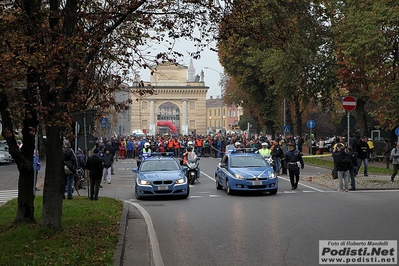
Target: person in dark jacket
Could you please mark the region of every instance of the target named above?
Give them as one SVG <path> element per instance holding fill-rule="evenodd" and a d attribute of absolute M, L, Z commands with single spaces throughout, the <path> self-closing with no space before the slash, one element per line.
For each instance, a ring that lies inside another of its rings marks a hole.
<path fill-rule="evenodd" d="M 289 149 L 285 155 L 285 160 L 287 169 L 289 173 L 291 185 L 293 190 L 297 189 L 299 180 L 300 170 L 300 166 L 302 170 L 303 168 L 304 170 L 304 162 L 302 156 L 302 155 L 296 148 L 295 150 L 295 146 L 294 142 L 289 144 Z M 295 181 L 294 179 L 295 176 Z"/>
<path fill-rule="evenodd" d="M 390 140 L 388 139 L 384 139 L 384 142 L 385 146 L 384 144 L 383 156 L 383 160 L 386 165 L 386 168 L 389 169 L 390 158 L 390 154 L 392 149 Z"/>
<path fill-rule="evenodd" d="M 349 146 L 348 149 L 348 153 L 351 159 L 352 163 L 352 167 L 353 168 L 349 169 L 349 173 L 351 180 L 351 189 L 348 189 L 354 191 L 356 190 L 356 183 L 355 178 L 357 174 L 357 159 L 358 155 L 356 151 L 353 150 L 352 146 Z"/>
<path fill-rule="evenodd" d="M 116 151 L 112 144 L 112 142 L 108 142 L 105 146 L 104 148 L 104 152 L 107 152 L 105 151 L 109 150 L 109 152 L 113 157 L 113 162 L 115 159 L 115 157 L 118 158 L 114 155 L 116 155 Z M 111 175 L 114 175 L 114 171 L 113 164 L 111 166 Z"/>
<path fill-rule="evenodd" d="M 74 152 L 71 148 L 71 145 L 69 141 L 65 140 L 64 142 L 63 153 L 63 158 L 65 173 L 65 184 L 67 192 L 67 198 L 69 199 L 73 199 L 72 192 L 73 194 L 72 186 L 73 188 L 74 177 L 76 173 L 77 165 L 77 161 L 76 156 Z M 65 199 L 65 194 L 64 197 Z"/>
<path fill-rule="evenodd" d="M 362 136 L 360 141 L 357 146 L 358 160 L 358 172 L 362 164 L 363 161 L 364 163 L 364 176 L 368 176 L 368 163 L 369 145 L 368 147 L 366 136 Z"/>
<path fill-rule="evenodd" d="M 86 165 L 86 169 L 89 170 L 90 184 L 90 200 L 98 200 L 98 196 L 102 177 L 103 173 L 103 160 L 99 155 L 99 149 L 94 149 L 93 155 L 89 158 Z"/>
<path fill-rule="evenodd" d="M 349 176 L 349 171 L 353 166 L 351 159 L 348 153 L 346 153 L 344 144 L 339 143 L 337 146 L 338 152 L 333 153 L 334 159 L 336 163 L 336 168 L 339 181 L 339 187 L 338 191 L 340 192 L 344 191 L 347 192 L 348 190 Z"/>
<path fill-rule="evenodd" d="M 110 150 L 106 150 L 103 157 L 103 180 L 109 184 L 111 184 L 111 172 L 114 159 L 114 154 L 113 156 L 110 152 Z"/>

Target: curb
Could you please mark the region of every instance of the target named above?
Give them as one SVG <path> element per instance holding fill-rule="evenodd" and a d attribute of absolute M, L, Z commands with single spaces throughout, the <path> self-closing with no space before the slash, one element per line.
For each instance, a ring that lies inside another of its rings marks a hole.
<path fill-rule="evenodd" d="M 123 264 L 124 253 L 125 247 L 126 234 L 128 223 L 128 219 L 129 209 L 128 205 L 125 201 L 123 204 L 123 210 L 121 219 L 119 227 L 119 234 L 118 241 L 114 254 L 114 265 L 117 266 L 122 266 Z"/>

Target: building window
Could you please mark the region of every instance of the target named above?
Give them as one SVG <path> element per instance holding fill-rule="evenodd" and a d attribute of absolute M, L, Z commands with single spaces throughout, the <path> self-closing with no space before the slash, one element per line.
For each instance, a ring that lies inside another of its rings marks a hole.
<path fill-rule="evenodd" d="M 190 108 L 191 110 L 195 110 L 195 101 L 190 101 Z"/>
<path fill-rule="evenodd" d="M 148 102 L 144 101 L 142 103 L 142 109 L 147 109 L 147 103 Z"/>
<path fill-rule="evenodd" d="M 214 109 L 214 116 L 216 116 L 216 109 Z"/>
<path fill-rule="evenodd" d="M 209 110 L 209 116 L 212 116 L 212 110 Z"/>
<path fill-rule="evenodd" d="M 220 116 L 220 109 L 218 109 L 218 116 Z"/>

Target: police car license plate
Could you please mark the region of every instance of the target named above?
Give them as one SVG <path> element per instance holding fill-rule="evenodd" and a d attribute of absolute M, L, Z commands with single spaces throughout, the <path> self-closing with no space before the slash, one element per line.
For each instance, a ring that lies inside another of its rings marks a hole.
<path fill-rule="evenodd" d="M 262 181 L 252 181 L 252 184 L 253 186 L 262 185 Z"/>
<path fill-rule="evenodd" d="M 168 186 L 158 186 L 158 190 L 167 190 L 168 188 Z"/>

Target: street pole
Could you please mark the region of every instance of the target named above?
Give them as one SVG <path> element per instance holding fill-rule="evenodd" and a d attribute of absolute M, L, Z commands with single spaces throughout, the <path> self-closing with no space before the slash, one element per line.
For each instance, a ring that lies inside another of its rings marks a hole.
<path fill-rule="evenodd" d="M 284 105 L 283 109 L 284 108 L 283 112 L 284 114 L 284 119 L 283 117 L 284 122 L 284 126 L 283 128 L 285 129 L 286 127 L 286 99 L 284 96 Z M 283 132 L 284 140 L 285 142 L 286 136 L 285 130 L 282 130 L 285 132 Z"/>
<path fill-rule="evenodd" d="M 347 146 L 349 146 L 350 129 L 350 111 L 347 111 Z"/>

